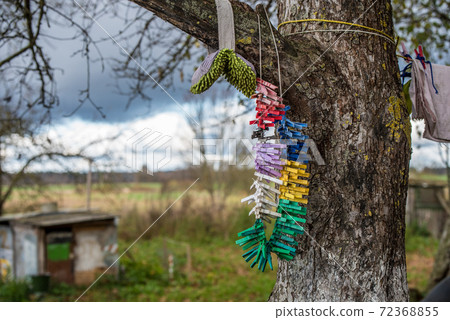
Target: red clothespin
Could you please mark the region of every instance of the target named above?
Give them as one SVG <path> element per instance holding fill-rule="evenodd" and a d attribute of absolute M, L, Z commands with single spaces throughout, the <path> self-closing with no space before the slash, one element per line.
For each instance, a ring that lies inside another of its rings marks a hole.
<path fill-rule="evenodd" d="M 263 98 L 263 94 L 261 93 L 257 93 L 253 94 L 250 98 L 253 99 L 261 99 Z"/>
<path fill-rule="evenodd" d="M 265 112 L 267 109 L 268 108 L 264 105 L 259 105 L 261 106 L 257 106 L 255 109 L 256 111 Z"/>
<path fill-rule="evenodd" d="M 426 69 L 425 60 L 424 62 L 425 58 L 423 54 L 423 49 L 421 45 L 418 46 L 419 51 L 418 53 L 416 49 L 414 50 L 417 58 L 424 58 L 420 60 L 424 69 Z"/>
<path fill-rule="evenodd" d="M 270 106 L 272 104 L 272 100 L 270 100 L 264 97 L 261 98 L 257 101 L 257 104 L 259 100 L 260 103 L 267 105 L 265 106 Z"/>
<path fill-rule="evenodd" d="M 270 95 L 269 94 L 269 90 L 268 88 L 264 86 L 259 83 L 257 83 L 257 87 L 256 90 L 257 92 L 262 94 L 266 96 Z"/>
<path fill-rule="evenodd" d="M 257 78 L 256 81 L 264 86 L 269 88 L 273 90 L 277 89 L 278 87 L 270 83 L 259 78 Z"/>

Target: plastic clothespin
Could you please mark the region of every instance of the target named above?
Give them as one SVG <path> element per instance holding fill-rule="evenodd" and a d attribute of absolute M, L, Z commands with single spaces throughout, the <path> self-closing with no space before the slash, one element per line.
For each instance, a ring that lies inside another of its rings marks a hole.
<path fill-rule="evenodd" d="M 426 69 L 425 58 L 423 54 L 423 49 L 421 45 L 419 45 L 418 48 L 419 51 L 418 52 L 416 48 L 414 51 L 416 55 L 416 59 L 419 59 L 421 62 L 424 69 Z"/>
<path fill-rule="evenodd" d="M 408 63 L 412 61 L 411 56 L 409 54 L 408 50 L 407 50 L 405 45 L 403 41 L 402 40 L 401 45 L 402 49 L 401 54 L 404 58 L 407 63 L 408 61 Z"/>
<path fill-rule="evenodd" d="M 259 78 L 256 79 L 257 83 L 259 83 L 273 90 L 277 89 L 278 87 L 270 83 Z"/>
<path fill-rule="evenodd" d="M 401 43 L 402 50 L 401 52 L 403 56 L 405 56 L 409 53 L 408 52 L 405 45 L 403 41 Z"/>

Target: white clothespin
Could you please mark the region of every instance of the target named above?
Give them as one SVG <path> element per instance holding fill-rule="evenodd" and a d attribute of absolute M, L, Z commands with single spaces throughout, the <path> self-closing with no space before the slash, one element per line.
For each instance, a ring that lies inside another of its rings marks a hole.
<path fill-rule="evenodd" d="M 264 179 L 271 181 L 277 184 L 282 185 L 283 183 L 283 181 L 279 179 L 274 178 L 270 176 L 265 175 L 257 172 L 255 172 L 255 174 L 256 176 L 261 178 Z"/>
<path fill-rule="evenodd" d="M 276 217 L 280 217 L 283 216 L 279 213 L 272 211 L 270 211 L 266 209 L 261 209 L 260 211 L 265 214 L 271 215 Z"/>

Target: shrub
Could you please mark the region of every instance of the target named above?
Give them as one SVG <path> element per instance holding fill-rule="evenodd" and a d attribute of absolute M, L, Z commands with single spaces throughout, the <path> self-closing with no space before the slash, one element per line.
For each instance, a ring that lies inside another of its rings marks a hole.
<path fill-rule="evenodd" d="M 0 301 L 17 302 L 29 301 L 30 299 L 31 290 L 29 285 L 27 281 L 21 280 L 13 280 L 1 281 L 0 279 Z"/>

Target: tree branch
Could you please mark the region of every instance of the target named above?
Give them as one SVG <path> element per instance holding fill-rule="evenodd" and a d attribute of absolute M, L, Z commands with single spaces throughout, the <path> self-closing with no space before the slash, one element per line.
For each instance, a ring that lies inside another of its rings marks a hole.
<path fill-rule="evenodd" d="M 1 67 L 7 63 L 11 61 L 22 54 L 28 50 L 32 47 L 33 43 L 30 42 L 30 43 L 21 49 L 17 51 L 8 57 L 1 61 L 0 62 L 0 67 Z"/>
<path fill-rule="evenodd" d="M 263 5 L 258 5 L 254 11 L 249 5 L 235 0 L 231 0 L 234 14 L 236 42 L 236 51 L 252 63 L 259 74 L 259 49 L 258 16 L 259 15 L 261 26 L 262 48 L 262 66 L 264 79 L 278 85 L 278 68 L 274 43 Z M 171 0 L 131 0 L 131 1 L 152 12 L 157 16 L 196 38 L 212 48 L 218 48 L 218 24 L 215 0 L 187 0 L 183 1 Z M 314 63 L 314 58 L 320 56 L 323 50 L 315 40 L 302 41 L 298 39 L 289 40 L 284 37 L 272 26 L 282 65 L 280 66 L 283 84 L 283 88 L 288 88 L 293 83 L 288 83 L 288 79 L 297 78 L 299 70 L 307 70 L 310 65 Z M 291 94 L 295 94 L 295 90 L 290 90 L 285 97 L 292 104 L 296 99 Z M 324 55 L 323 60 L 329 59 L 328 55 Z M 309 75 L 307 73 L 304 78 L 307 79 Z"/>
<path fill-rule="evenodd" d="M 46 156 L 50 158 L 57 156 L 58 157 L 71 158 L 75 158 L 90 159 L 90 158 L 80 153 L 74 153 L 52 152 L 43 152 L 38 154 L 37 154 L 27 160 L 20 170 L 16 173 L 6 189 L 6 192 L 2 193 L 0 200 L 0 204 L 3 204 L 9 197 L 17 184 L 23 177 L 23 175 L 28 167 L 35 161 L 41 158 Z M 1 210 L 0 213 L 1 216 Z"/>

